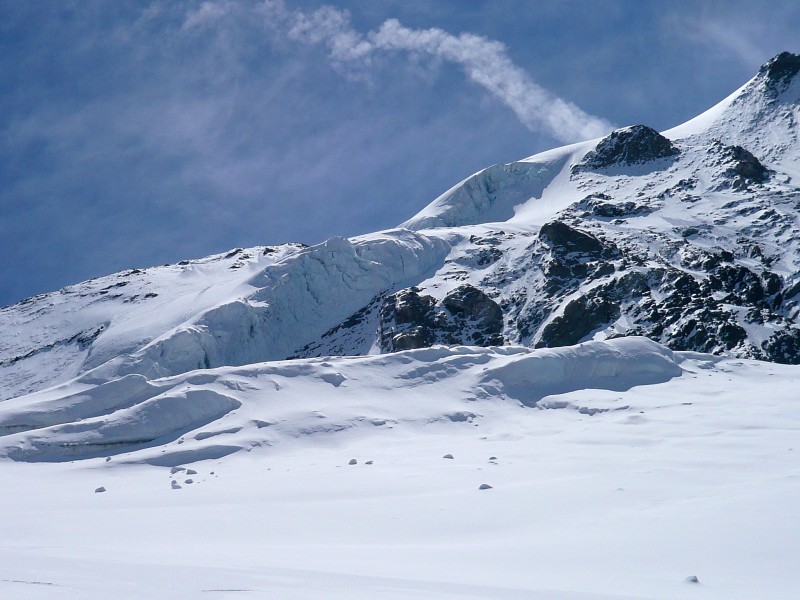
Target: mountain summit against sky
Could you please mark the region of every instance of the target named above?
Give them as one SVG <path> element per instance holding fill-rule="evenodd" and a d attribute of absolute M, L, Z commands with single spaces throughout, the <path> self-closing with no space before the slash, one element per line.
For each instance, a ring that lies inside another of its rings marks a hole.
<path fill-rule="evenodd" d="M 793 363 L 800 362 L 800 330 L 796 324 L 800 299 L 798 100 L 800 96 L 800 57 L 784 52 L 765 64 L 751 81 L 704 114 L 661 135 L 645 125 L 626 126 L 604 138 L 555 149 L 514 163 L 491 166 L 459 183 L 397 229 L 346 239 L 336 238 L 314 247 L 290 246 L 253 248 L 175 265 L 119 273 L 24 301 L 1 310 L 0 372 L 4 397 L 26 393 L 80 376 L 96 381 L 137 373 L 153 378 L 197 369 L 300 357 L 386 352 L 442 344 L 554 346 L 640 334 L 678 350 L 691 350 Z"/>

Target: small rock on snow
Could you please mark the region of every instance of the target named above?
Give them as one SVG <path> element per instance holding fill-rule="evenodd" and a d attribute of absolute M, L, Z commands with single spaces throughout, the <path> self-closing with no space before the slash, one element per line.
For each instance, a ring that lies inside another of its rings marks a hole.
<path fill-rule="evenodd" d="M 483 484 L 481 484 L 478 489 L 481 490 L 493 489 L 493 486 L 490 485 L 485 483 Z"/>
<path fill-rule="evenodd" d="M 452 459 L 454 458 L 453 455 L 448 453 L 443 456 L 444 459 Z"/>
<path fill-rule="evenodd" d="M 699 584 L 699 579 L 697 576 L 693 575 L 688 577 L 684 580 L 686 583 Z"/>
<path fill-rule="evenodd" d="M 106 488 L 102 486 L 99 487 L 95 489 L 95 493 L 101 493 L 106 491 Z"/>
<path fill-rule="evenodd" d="M 348 464 L 351 465 L 356 465 L 358 461 L 356 460 L 358 459 L 353 458 L 352 460 L 351 458 Z"/>
<path fill-rule="evenodd" d="M 187 475 L 193 475 L 197 474 L 197 471 L 193 469 L 188 469 L 186 472 Z"/>

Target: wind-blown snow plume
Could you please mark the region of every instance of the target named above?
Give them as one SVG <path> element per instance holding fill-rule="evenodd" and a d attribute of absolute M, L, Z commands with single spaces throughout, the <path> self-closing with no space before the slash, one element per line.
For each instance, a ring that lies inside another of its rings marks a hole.
<path fill-rule="evenodd" d="M 377 30 L 363 34 L 354 29 L 347 11 L 325 6 L 308 13 L 298 10 L 289 11 L 281 0 L 266 0 L 260 7 L 274 31 L 282 31 L 293 41 L 325 47 L 334 66 L 347 72 L 355 72 L 370 66 L 374 55 L 381 53 L 404 52 L 410 55 L 446 61 L 459 66 L 469 79 L 482 87 L 510 108 L 527 128 L 534 131 L 543 131 L 561 141 L 570 142 L 603 136 L 614 128 L 608 121 L 589 114 L 538 85 L 508 57 L 504 44 L 478 35 L 463 33 L 456 36 L 438 28 L 424 29 L 409 29 L 395 19 L 386 20 Z"/>

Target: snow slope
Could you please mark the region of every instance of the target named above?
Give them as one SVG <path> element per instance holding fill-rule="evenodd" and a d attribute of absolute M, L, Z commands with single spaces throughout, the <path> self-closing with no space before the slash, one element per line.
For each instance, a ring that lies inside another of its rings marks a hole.
<path fill-rule="evenodd" d="M 796 598 L 800 587 L 797 564 L 800 406 L 796 396 L 800 367 L 671 351 L 645 339 L 631 338 L 558 349 L 439 347 L 371 357 L 286 361 L 200 371 L 150 382 L 151 388 L 112 413 L 117 392 L 100 386 L 84 393 L 88 407 L 50 392 L 29 405 L 20 399 L 3 402 L 3 422 L 23 421 L 38 428 L 2 436 L 4 451 L 22 461 L 54 461 L 96 455 L 77 462 L 0 462 L 7 493 L 0 495 L 3 541 L 0 547 L 0 598 L 199 598 L 539 598 L 543 600 Z M 118 436 L 144 432 L 157 405 L 165 423 L 178 427 L 155 443 L 134 444 Z M 187 410 L 188 404 L 219 408 L 222 395 L 230 399 L 216 419 Z"/>
<path fill-rule="evenodd" d="M 301 244 L 240 249 L 198 260 L 186 260 L 174 265 L 131 270 L 77 284 L 52 293 L 40 295 L 0 310 L 0 398 L 17 395 L 70 379 L 115 357 L 138 349 L 165 331 L 177 326 L 201 311 L 245 294 L 253 288 L 246 283 L 260 269 L 302 249 Z"/>

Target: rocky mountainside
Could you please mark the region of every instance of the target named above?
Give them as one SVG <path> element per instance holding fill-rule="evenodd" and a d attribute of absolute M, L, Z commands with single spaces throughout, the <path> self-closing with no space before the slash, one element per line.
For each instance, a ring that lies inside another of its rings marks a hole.
<path fill-rule="evenodd" d="M 800 57 L 785 52 L 765 64 L 751 81 L 712 109 L 679 127 L 660 133 L 642 124 L 623 128 L 606 137 L 549 151 L 511 164 L 491 166 L 459 183 L 397 229 L 347 239 L 335 238 L 316 246 L 259 247 L 153 269 L 127 271 L 32 298 L 0 310 L 0 398 L 16 397 L 73 379 L 90 386 L 133 375 L 157 378 L 203 369 L 293 358 L 384 353 L 443 344 L 452 345 L 553 347 L 633 335 L 646 336 L 674 350 L 690 350 L 800 364 L 800 142 Z"/>

